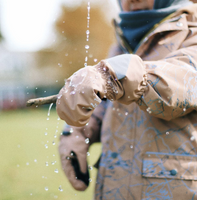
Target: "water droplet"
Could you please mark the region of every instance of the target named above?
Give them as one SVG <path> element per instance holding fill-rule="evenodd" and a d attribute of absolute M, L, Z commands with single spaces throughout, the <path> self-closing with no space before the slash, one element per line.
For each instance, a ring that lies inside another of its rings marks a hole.
<path fill-rule="evenodd" d="M 89 45 L 85 45 L 85 49 L 89 49 Z"/>
<path fill-rule="evenodd" d="M 55 145 L 55 141 L 54 142 L 53 140 L 52 145 Z"/>
<path fill-rule="evenodd" d="M 60 95 L 56 98 L 60 99 L 62 96 L 63 95 Z"/>
<path fill-rule="evenodd" d="M 48 187 L 45 187 L 45 190 L 48 191 Z"/>
<path fill-rule="evenodd" d="M 94 59 L 94 62 L 97 62 L 97 59 Z"/>
<path fill-rule="evenodd" d="M 88 30 L 87 29 L 86 34 L 90 34 L 90 31 Z"/>
<path fill-rule="evenodd" d="M 92 180 L 93 179 L 89 178 L 89 182 L 92 182 Z"/>
<path fill-rule="evenodd" d="M 27 161 L 26 165 L 28 166 L 29 164 Z"/>
<path fill-rule="evenodd" d="M 127 97 L 130 98 L 130 96 Z"/>
<path fill-rule="evenodd" d="M 54 135 L 54 138 L 57 138 L 57 135 Z"/>
<path fill-rule="evenodd" d="M 51 103 L 49 107 L 48 114 L 47 114 L 49 117 L 51 109 L 53 105 L 53 103 Z"/>
<path fill-rule="evenodd" d="M 57 173 L 58 173 L 58 169 L 55 169 L 54 172 Z"/>
<path fill-rule="evenodd" d="M 49 166 L 48 162 L 45 162 L 45 165 L 48 166 Z"/>
<path fill-rule="evenodd" d="M 45 144 L 45 148 L 48 148 L 48 146 L 49 145 Z"/>
<path fill-rule="evenodd" d="M 34 162 L 37 162 L 36 158 L 35 160 L 34 158 Z"/>
<path fill-rule="evenodd" d="M 61 184 L 58 189 L 60 189 L 58 190 L 62 192 L 63 190 Z"/>
<path fill-rule="evenodd" d="M 90 156 L 90 154 L 91 153 L 87 152 L 87 156 Z"/>
<path fill-rule="evenodd" d="M 133 149 L 133 145 L 130 145 L 130 148 Z"/>
<path fill-rule="evenodd" d="M 86 55 L 85 60 L 86 63 L 88 61 L 88 57 Z"/>
<path fill-rule="evenodd" d="M 169 132 L 166 132 L 166 135 L 169 135 Z"/>
<path fill-rule="evenodd" d="M 50 163 L 53 165 L 55 165 L 56 161 Z"/>
<path fill-rule="evenodd" d="M 195 139 L 195 137 L 193 136 L 189 139 L 192 141 L 196 140 Z"/>
<path fill-rule="evenodd" d="M 128 112 L 125 112 L 126 117 L 128 114 Z"/>
<path fill-rule="evenodd" d="M 69 94 L 74 95 L 75 93 L 75 91 L 73 91 Z"/>
<path fill-rule="evenodd" d="M 90 170 L 94 169 L 93 168 L 93 167 L 89 165 L 88 168 Z"/>
<path fill-rule="evenodd" d="M 49 133 L 45 132 L 45 136 L 46 135 Z"/>
<path fill-rule="evenodd" d="M 70 131 L 68 132 L 73 133 L 73 128 L 70 128 Z"/>
<path fill-rule="evenodd" d="M 150 109 L 152 108 L 149 107 L 145 110 L 150 113 L 151 112 Z"/>
<path fill-rule="evenodd" d="M 186 108 L 183 108 L 183 112 L 187 111 L 186 110 Z"/>
<path fill-rule="evenodd" d="M 59 65 L 57 66 L 62 67 L 62 64 L 60 63 L 57 64 Z"/>
<path fill-rule="evenodd" d="M 89 144 L 89 138 L 86 138 L 85 141 L 86 144 Z"/>
<path fill-rule="evenodd" d="M 86 125 L 87 127 L 89 123 L 86 123 Z"/>
<path fill-rule="evenodd" d="M 17 167 L 21 166 L 17 164 Z"/>

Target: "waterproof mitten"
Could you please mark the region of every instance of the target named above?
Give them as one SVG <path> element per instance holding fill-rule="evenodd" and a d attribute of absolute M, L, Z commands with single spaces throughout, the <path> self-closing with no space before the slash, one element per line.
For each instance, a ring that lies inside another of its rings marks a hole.
<path fill-rule="evenodd" d="M 60 158 L 63 170 L 68 179 L 71 184 L 76 190 L 83 191 L 88 187 L 89 183 L 89 176 L 87 160 L 87 154 L 89 147 L 92 143 L 99 142 L 100 140 L 100 124 L 98 123 L 99 119 L 99 118 L 95 117 L 91 117 L 88 126 L 82 127 L 78 127 L 66 126 L 61 136 L 60 135 L 59 150 Z"/>
<path fill-rule="evenodd" d="M 64 87 L 60 91 L 57 102 L 57 112 L 61 119 L 65 120 L 67 124 L 80 127 L 85 125 L 89 120 L 95 108 L 100 104 L 102 100 L 107 98 L 112 101 L 116 100 L 124 104 L 129 104 L 136 100 L 140 98 L 144 92 L 146 88 L 146 80 L 147 78 L 144 64 L 140 57 L 135 55 L 121 55 L 101 62 L 94 66 L 88 66 L 79 70 L 75 73 L 69 78 L 67 80 Z"/>

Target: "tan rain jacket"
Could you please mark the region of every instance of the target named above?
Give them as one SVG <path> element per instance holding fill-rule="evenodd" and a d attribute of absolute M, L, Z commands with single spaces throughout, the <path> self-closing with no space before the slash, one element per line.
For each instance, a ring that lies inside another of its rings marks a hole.
<path fill-rule="evenodd" d="M 128 65 L 125 77 L 120 81 L 124 89 L 124 95 L 116 101 L 109 101 L 103 102 L 97 107 L 93 113 L 93 117 L 101 122 L 101 130 L 92 130 L 92 137 L 97 136 L 101 132 L 102 152 L 98 173 L 95 194 L 95 200 L 168 200 L 172 199 L 183 200 L 189 199 L 192 200 L 197 199 L 197 91 L 197 4 L 190 6 L 178 11 L 163 21 L 149 33 L 146 36 L 141 43 L 136 53 L 137 56 L 132 55 L 131 59 L 125 60 Z M 115 70 L 122 70 L 116 67 L 121 66 L 123 57 L 115 57 L 115 63 L 113 58 L 105 61 L 107 66 Z M 64 109 L 60 104 L 58 110 Z M 147 72 L 144 80 L 144 70 Z M 143 80 L 147 83 L 144 87 Z"/>

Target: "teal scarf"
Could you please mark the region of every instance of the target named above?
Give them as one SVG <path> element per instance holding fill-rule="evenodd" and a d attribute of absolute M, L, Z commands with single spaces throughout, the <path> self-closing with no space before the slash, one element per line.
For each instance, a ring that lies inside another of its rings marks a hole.
<path fill-rule="evenodd" d="M 188 0 L 155 0 L 154 4 L 154 8 L 151 10 L 144 10 L 132 12 L 127 12 L 121 11 L 119 15 L 121 20 L 119 24 L 120 28 L 121 28 L 126 39 L 129 45 L 134 52 L 137 50 L 138 46 L 139 43 L 144 36 L 154 25 L 158 23 L 163 19 L 177 10 L 193 3 Z"/>

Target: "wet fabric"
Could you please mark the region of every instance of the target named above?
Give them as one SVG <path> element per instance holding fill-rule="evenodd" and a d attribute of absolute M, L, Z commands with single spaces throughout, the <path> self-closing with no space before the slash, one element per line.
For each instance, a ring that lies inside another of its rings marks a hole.
<path fill-rule="evenodd" d="M 148 74 L 148 81 L 153 89 L 148 96 L 144 95 L 140 100 L 127 106 L 116 102 L 107 102 L 105 108 L 101 133 L 102 146 L 102 154 L 97 179 L 95 194 L 95 200 L 102 200 L 106 199 L 115 200 L 123 199 L 130 200 L 147 200 L 152 199 L 157 200 L 174 200 L 197 199 L 197 176 L 196 172 L 197 158 L 197 121 L 196 102 L 197 84 L 196 80 L 197 72 L 197 16 L 195 17 L 197 6 L 193 7 L 189 7 L 182 10 L 155 29 L 142 43 L 137 52 L 137 54 L 145 61 Z M 192 104 L 188 103 L 192 99 L 194 100 Z M 192 14 L 183 14 L 183 12 L 190 13 Z M 166 109 L 168 106 L 170 110 Z"/>
<path fill-rule="evenodd" d="M 152 10 L 144 10 L 132 12 L 123 12 L 125 11 L 120 12 L 119 16 L 121 20 L 120 24 L 119 25 L 123 32 L 124 36 L 126 39 L 131 48 L 134 52 L 136 51 L 139 43 L 143 37 L 154 25 L 158 23 L 162 20 L 169 15 L 182 7 L 192 4 L 193 3 L 188 0 L 167 0 L 163 1 L 159 0 L 160 1 L 156 0 L 154 5 L 154 9 Z"/>
<path fill-rule="evenodd" d="M 174 200 L 197 199 L 197 102 L 197 13 L 197 4 L 183 8 L 178 11 L 148 34 L 142 42 L 135 55 L 127 55 L 131 58 L 126 60 L 125 77 L 116 82 L 122 86 L 123 92 L 116 101 L 102 101 L 93 112 L 89 120 L 99 118 L 97 127 L 91 123 L 81 129 L 89 128 L 90 132 L 90 140 L 94 141 L 101 133 L 102 151 L 96 183 L 95 194 L 94 200 L 147 200 L 152 199 L 157 200 Z M 57 102 L 57 107 L 66 114 L 66 110 L 63 104 L 75 104 L 73 107 L 73 117 L 70 122 L 73 125 L 77 124 L 76 120 L 79 113 L 82 117 L 75 103 L 80 102 L 84 98 L 78 99 L 74 103 L 72 98 L 64 93 L 65 96 Z M 88 149 L 80 150 L 81 146 L 79 145 L 78 140 L 70 140 L 59 141 L 63 151 L 66 147 L 63 142 L 72 142 L 76 149 L 82 152 L 81 156 L 86 161 L 84 152 Z M 116 75 L 115 65 L 121 65 L 122 62 L 117 59 L 116 62 L 111 62 L 103 61 L 111 70 Z M 86 102 L 92 103 L 92 91 L 86 91 Z M 74 137 L 78 135 L 78 132 L 74 130 L 72 134 Z M 102 84 L 109 79 L 101 78 Z M 93 86 L 98 83 L 95 77 Z"/>

